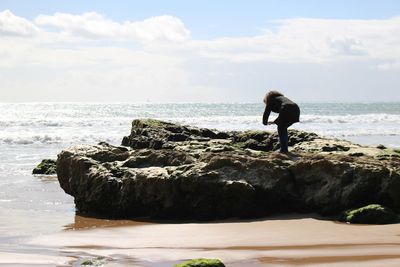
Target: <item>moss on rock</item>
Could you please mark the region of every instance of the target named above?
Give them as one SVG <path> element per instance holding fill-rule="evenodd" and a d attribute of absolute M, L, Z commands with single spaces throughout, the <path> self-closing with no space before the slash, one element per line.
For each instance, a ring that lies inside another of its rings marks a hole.
<path fill-rule="evenodd" d="M 80 265 L 83 266 L 103 266 L 107 262 L 107 258 L 103 257 L 95 257 L 97 258 L 92 258 L 84 260 Z"/>
<path fill-rule="evenodd" d="M 249 130 L 247 131 L 241 132 L 236 135 L 234 139 L 238 142 L 245 142 L 249 140 L 250 139 L 255 140 L 259 142 L 261 142 L 268 138 L 271 133 L 265 131 L 255 130 Z"/>
<path fill-rule="evenodd" d="M 349 223 L 368 224 L 387 224 L 394 223 L 398 221 L 398 216 L 390 209 L 382 206 L 378 204 L 372 204 L 360 208 L 346 211 L 343 216 L 342 220 Z"/>
<path fill-rule="evenodd" d="M 43 159 L 40 164 L 39 164 L 33 169 L 32 173 L 34 174 L 38 174 L 51 175 L 56 174 L 56 161 L 51 159 Z"/>
<path fill-rule="evenodd" d="M 136 128 L 145 128 L 150 127 L 157 128 L 169 126 L 174 125 L 171 123 L 154 119 L 142 119 L 140 120 L 135 120 L 132 122 L 132 126 Z"/>
<path fill-rule="evenodd" d="M 225 266 L 220 260 L 216 259 L 210 259 L 198 258 L 200 259 L 195 259 L 189 260 L 179 264 L 173 266 L 176 267 L 225 267 Z"/>

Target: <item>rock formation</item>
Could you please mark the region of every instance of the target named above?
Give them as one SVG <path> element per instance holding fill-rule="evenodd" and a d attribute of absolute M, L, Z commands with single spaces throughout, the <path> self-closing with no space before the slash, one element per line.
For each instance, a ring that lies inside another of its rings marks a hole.
<path fill-rule="evenodd" d="M 211 220 L 231 217 L 240 218 L 259 217 L 275 213 L 292 212 L 316 212 L 323 215 L 336 215 L 343 211 L 375 203 L 388 207 L 396 212 L 400 212 L 400 159 L 399 154 L 389 149 L 365 147 L 344 141 L 319 137 L 315 134 L 298 131 L 290 131 L 289 145 L 293 154 L 286 155 L 271 151 L 280 148 L 276 133 L 260 131 L 236 132 L 224 132 L 185 126 L 154 120 L 133 120 L 131 134 L 123 138 L 122 146 L 114 146 L 104 143 L 90 146 L 86 145 L 75 146 L 64 150 L 58 155 L 57 166 L 57 173 L 60 184 L 64 191 L 74 197 L 77 210 L 81 213 L 109 217 L 135 217 L 144 216 L 154 218 Z"/>

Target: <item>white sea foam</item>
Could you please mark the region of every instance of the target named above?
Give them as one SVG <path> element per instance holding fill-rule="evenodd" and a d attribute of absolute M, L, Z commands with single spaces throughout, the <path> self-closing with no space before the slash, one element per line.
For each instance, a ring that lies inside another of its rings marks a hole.
<path fill-rule="evenodd" d="M 50 127 L 75 126 L 84 126 L 103 125 L 111 123 L 116 124 L 120 124 L 128 121 L 133 118 L 145 118 L 145 116 L 137 116 L 133 115 L 128 117 L 108 117 L 104 118 L 99 114 L 95 114 L 100 117 L 88 118 L 64 118 L 60 117 L 36 119 L 37 118 L 0 118 L 0 127 L 15 127 L 19 126 Z M 361 114 L 353 115 L 349 114 L 345 115 L 332 115 L 310 114 L 301 114 L 301 121 L 307 123 L 317 122 L 332 123 L 351 123 L 355 121 L 368 122 L 387 122 L 400 123 L 400 114 L 387 114 L 383 113 L 373 114 Z M 194 115 L 194 114 L 182 116 L 148 116 L 152 118 L 156 117 L 166 119 L 197 120 L 213 122 L 219 122 L 223 121 L 227 118 L 240 121 L 250 121 L 259 122 L 262 116 L 262 113 L 254 115 L 211 115 L 213 116 L 198 114 Z M 270 117 L 274 117 L 273 112 Z"/>
<path fill-rule="evenodd" d="M 22 136 L 6 137 L 0 138 L 0 143 L 9 144 L 26 145 L 38 143 L 43 144 L 60 143 L 62 139 L 62 137 L 58 136 L 53 136 L 45 135 L 41 136 L 37 135 L 32 135 L 34 136 Z"/>
<path fill-rule="evenodd" d="M 334 123 L 341 124 L 346 123 L 350 124 L 359 123 L 400 123 L 400 115 L 394 114 L 363 114 L 359 115 L 302 115 L 300 120 L 304 123 L 321 123 L 336 124 Z"/>
<path fill-rule="evenodd" d="M 122 135 L 106 133 L 103 134 L 98 131 L 96 135 L 96 133 L 91 134 L 71 135 L 67 133 L 60 135 L 57 133 L 50 133 L 42 135 L 32 134 L 25 134 L 9 136 L 0 136 L 0 144 L 17 145 L 36 145 L 63 144 L 67 145 L 77 143 L 96 143 L 101 141 L 105 141 L 111 143 L 116 144 L 122 140 Z"/>
<path fill-rule="evenodd" d="M 105 141 L 116 144 L 120 143 L 123 136 L 129 134 L 130 129 L 129 120 L 125 123 L 121 123 L 117 120 L 113 121 L 99 119 L 90 124 L 85 122 L 72 125 L 69 122 L 60 126 L 55 126 L 51 123 L 38 125 L 37 122 L 33 122 L 31 126 L 21 126 L 21 125 L 5 128 L 0 133 L 0 144 L 20 145 L 43 144 L 62 144 L 85 143 L 95 143 L 101 141 Z M 292 128 L 315 132 L 324 135 L 337 137 L 387 135 L 387 136 L 400 135 L 400 115 L 372 114 L 371 115 L 341 116 L 303 115 L 300 123 L 293 125 Z M 170 121 L 202 127 L 212 128 L 220 130 L 276 130 L 273 126 L 267 126 L 262 125 L 260 116 L 214 116 L 216 117 L 172 118 L 165 119 Z"/>

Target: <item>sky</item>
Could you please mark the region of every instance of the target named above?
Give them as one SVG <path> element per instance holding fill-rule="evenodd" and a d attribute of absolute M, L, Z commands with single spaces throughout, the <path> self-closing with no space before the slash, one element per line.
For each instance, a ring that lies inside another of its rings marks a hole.
<path fill-rule="evenodd" d="M 377 101 L 400 101 L 400 1 L 376 0 L 319 1 L 315 0 L 193 1 L 174 0 L 170 1 L 108 1 L 0 0 L 0 102 L 39 102 L 43 101 L 82 102 L 261 102 L 267 90 L 277 89 L 295 101 L 354 102 Z"/>

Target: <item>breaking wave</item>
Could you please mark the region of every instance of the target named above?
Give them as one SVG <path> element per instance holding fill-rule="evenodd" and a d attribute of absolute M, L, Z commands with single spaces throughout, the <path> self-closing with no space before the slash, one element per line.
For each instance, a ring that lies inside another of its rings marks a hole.
<path fill-rule="evenodd" d="M 101 141 L 106 141 L 115 144 L 119 144 L 123 136 L 129 134 L 131 121 L 136 118 L 156 118 L 185 124 L 222 130 L 276 130 L 273 126 L 265 126 L 261 124 L 263 107 L 258 104 L 151 104 L 145 105 L 123 104 L 119 105 L 115 104 L 42 104 L 0 104 L 0 144 L 19 145 L 61 144 L 94 143 Z M 358 136 L 400 136 L 400 104 L 370 104 L 328 104 L 314 104 L 302 105 L 301 122 L 292 126 L 292 128 L 315 132 L 322 135 L 335 137 Z M 276 117 L 272 112 L 270 120 Z M 383 112 L 377 112 L 380 108 Z"/>

